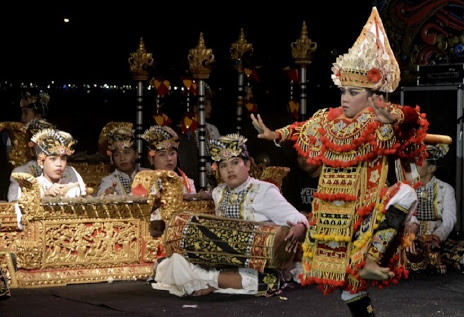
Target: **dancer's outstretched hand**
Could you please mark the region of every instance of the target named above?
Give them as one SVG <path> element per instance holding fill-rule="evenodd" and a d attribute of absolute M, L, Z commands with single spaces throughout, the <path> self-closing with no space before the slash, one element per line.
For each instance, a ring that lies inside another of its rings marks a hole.
<path fill-rule="evenodd" d="M 267 128 L 259 114 L 255 118 L 254 114 L 251 114 L 251 117 L 252 123 L 254 127 L 258 132 L 258 138 L 266 139 L 272 141 L 278 138 L 277 133 L 274 132 L 268 128 Z"/>

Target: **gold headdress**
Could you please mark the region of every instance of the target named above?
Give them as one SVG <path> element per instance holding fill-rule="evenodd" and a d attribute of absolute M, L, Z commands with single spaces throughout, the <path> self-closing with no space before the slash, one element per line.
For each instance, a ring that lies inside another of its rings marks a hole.
<path fill-rule="evenodd" d="M 38 91 L 37 93 L 28 91 L 26 91 L 22 93 L 20 102 L 20 106 L 21 108 L 26 107 L 30 108 L 37 112 L 42 114 L 42 116 L 45 116 L 48 110 L 48 105 L 50 98 L 49 94 L 43 91 Z"/>
<path fill-rule="evenodd" d="M 34 118 L 26 124 L 26 131 L 32 136 L 39 132 L 40 130 L 47 129 L 55 129 L 55 126 L 51 123 L 47 121 L 48 120 Z"/>
<path fill-rule="evenodd" d="M 235 133 L 233 134 L 229 134 L 225 136 L 222 136 L 218 139 L 210 140 L 210 152 L 212 160 L 217 162 L 239 156 L 243 158 L 248 159 L 248 153 L 247 148 L 245 144 L 247 139 L 241 135 Z"/>
<path fill-rule="evenodd" d="M 449 149 L 449 145 L 445 144 L 435 144 L 433 145 L 427 145 L 426 152 L 427 150 L 428 155 L 429 156 L 425 159 L 432 164 L 436 165 L 438 161 L 442 158 L 448 153 Z"/>
<path fill-rule="evenodd" d="M 375 6 L 374 6 L 369 18 L 357 40 L 347 53 L 338 57 L 332 68 L 332 79 L 335 85 L 339 87 L 350 86 L 369 88 L 377 91 L 388 92 L 393 92 L 398 86 L 400 79 L 400 71 L 399 66 L 391 48 L 381 19 Z"/>
<path fill-rule="evenodd" d="M 104 146 L 106 149 L 106 154 L 110 156 L 114 150 L 120 150 L 134 147 L 134 135 L 135 131 L 133 128 L 133 124 L 129 122 L 108 122 L 102 130 L 99 139 L 99 147 L 103 148 Z"/>
<path fill-rule="evenodd" d="M 69 133 L 62 131 L 54 129 L 44 129 L 35 134 L 30 140 L 37 145 L 36 149 L 36 153 L 39 158 L 44 158 L 44 156 L 57 155 L 71 155 L 75 152 L 72 148 L 77 142 Z"/>
<path fill-rule="evenodd" d="M 171 127 L 165 126 L 154 125 L 147 129 L 141 137 L 148 142 L 150 149 L 155 150 L 160 150 L 172 148 L 178 149 L 180 141 L 178 135 Z"/>

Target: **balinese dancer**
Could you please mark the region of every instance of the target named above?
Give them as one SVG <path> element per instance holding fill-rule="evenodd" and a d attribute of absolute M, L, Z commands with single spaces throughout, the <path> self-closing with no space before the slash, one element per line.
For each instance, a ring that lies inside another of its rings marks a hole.
<path fill-rule="evenodd" d="M 293 141 L 296 149 L 309 165 L 323 165 L 317 191 L 314 195 L 310 217 L 310 226 L 303 247 L 303 271 L 301 275 L 301 285 L 316 284 L 327 295 L 337 288 L 342 290 L 342 298 L 348 305 L 353 316 L 375 316 L 367 291 L 369 279 L 384 286 L 408 275 L 399 255 L 401 238 L 405 220 L 418 203 L 414 188 L 408 184 L 408 167 L 416 161 L 421 162 L 426 155 L 424 142 L 428 123 L 418 109 L 386 102 L 380 92 L 387 93 L 395 91 L 400 79 L 400 69 L 389 44 L 378 10 L 374 7 L 360 35 L 349 52 L 338 57 L 332 68 L 334 84 L 339 87 L 341 94 L 341 106 L 337 108 L 321 109 L 306 121 L 294 123 L 275 131 L 268 129 L 259 115 L 252 118 L 253 125 L 259 132 L 258 137 L 276 142 Z"/>

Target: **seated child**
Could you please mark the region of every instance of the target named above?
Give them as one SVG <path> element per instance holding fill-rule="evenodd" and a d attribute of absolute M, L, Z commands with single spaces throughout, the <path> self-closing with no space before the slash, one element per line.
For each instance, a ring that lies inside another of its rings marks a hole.
<path fill-rule="evenodd" d="M 195 194 L 196 190 L 193 179 L 187 177 L 187 176 L 179 167 L 178 151 L 180 140 L 176 132 L 171 127 L 154 125 L 147 129 L 142 136 L 143 139 L 148 142 L 148 158 L 150 163 L 154 168 L 156 170 L 169 170 L 177 172 L 182 181 L 184 190 L 184 194 Z M 163 233 L 165 224 L 160 215 L 158 209 L 156 209 L 151 216 L 150 232 L 153 237 L 158 237 Z"/>
<path fill-rule="evenodd" d="M 105 126 L 109 128 L 106 134 L 107 153 L 110 157 L 110 161 L 115 167 L 114 172 L 104 177 L 98 189 L 97 196 L 114 194 L 119 195 L 131 194 L 131 185 L 135 176 L 140 170 L 144 170 L 145 168 L 138 167 L 136 164 L 137 153 L 134 140 L 134 131 L 132 128 L 132 123 L 126 122 L 111 122 Z"/>
<path fill-rule="evenodd" d="M 29 161 L 25 164 L 17 167 L 13 169 L 12 173 L 28 173 L 35 177 L 42 175 L 42 168 L 38 164 L 34 146 L 34 142 L 30 141 L 27 148 L 26 155 Z M 26 124 L 26 136 L 29 141 L 34 134 L 44 129 L 54 129 L 55 127 L 49 122 L 43 119 L 33 119 Z M 10 202 L 18 200 L 21 190 L 18 183 L 14 179 L 10 177 L 10 183 L 8 191 L 8 201 Z M 78 177 L 74 168 L 66 166 L 61 176 L 63 183 L 74 183 L 78 181 Z"/>
<path fill-rule="evenodd" d="M 76 142 L 70 134 L 66 132 L 54 129 L 44 129 L 35 134 L 30 141 L 35 142 L 35 149 L 37 157 L 37 163 L 42 169 L 42 176 L 36 177 L 41 189 L 41 197 L 50 196 L 76 197 L 86 195 L 86 189 L 82 178 L 74 168 L 70 167 L 74 172 L 77 178 L 75 182 L 71 180 L 63 178 L 64 172 L 67 165 L 67 158 L 74 153 L 73 147 Z"/>
<path fill-rule="evenodd" d="M 213 198 L 217 216 L 261 222 L 271 222 L 283 226 L 291 227 L 285 238 L 286 244 L 285 252 L 296 252 L 299 244 L 304 238 L 308 224 L 307 218 L 290 204 L 282 195 L 279 189 L 274 184 L 256 179 L 250 176 L 250 168 L 251 164 L 247 148 L 245 144 L 246 140 L 243 136 L 236 134 L 230 134 L 211 141 L 211 157 L 216 163 L 223 182 L 213 190 Z M 279 278 L 281 271 L 260 273 L 256 270 L 244 267 L 233 270 L 204 269 L 190 262 L 180 254 L 173 253 L 170 257 L 158 260 L 155 270 L 155 282 L 152 287 L 156 289 L 167 290 L 172 294 L 180 296 L 185 295 L 200 296 L 215 292 L 235 294 L 272 294 L 272 292 L 279 291 Z M 235 241 L 237 232 L 230 231 L 229 236 L 222 237 L 224 241 Z"/>

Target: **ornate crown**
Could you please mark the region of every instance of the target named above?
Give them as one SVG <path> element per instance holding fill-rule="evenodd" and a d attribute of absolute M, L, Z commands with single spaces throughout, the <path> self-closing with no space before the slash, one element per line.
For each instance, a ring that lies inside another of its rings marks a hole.
<path fill-rule="evenodd" d="M 20 106 L 21 108 L 26 107 L 33 109 L 34 111 L 41 112 L 43 116 L 44 115 L 45 115 L 48 109 L 48 105 L 50 98 L 49 94 L 43 91 L 38 91 L 37 93 L 28 91 L 26 91 L 21 94 Z"/>
<path fill-rule="evenodd" d="M 141 137 L 148 142 L 150 148 L 154 150 L 159 150 L 168 149 L 172 147 L 178 149 L 180 141 L 178 135 L 171 127 L 165 126 L 154 125 L 147 129 Z"/>
<path fill-rule="evenodd" d="M 432 161 L 430 162 L 436 164 L 437 161 L 442 158 L 448 153 L 449 149 L 449 145 L 445 144 L 437 144 L 433 145 L 427 145 L 427 146 L 426 150 L 428 154 L 427 161 Z"/>
<path fill-rule="evenodd" d="M 107 152 L 108 155 L 111 155 L 113 150 L 120 150 L 134 147 L 134 135 L 135 131 L 133 128 L 133 124 L 129 122 L 108 122 L 102 130 L 99 140 L 99 144 L 103 146 L 106 144 Z"/>
<path fill-rule="evenodd" d="M 34 118 L 26 124 L 26 131 L 28 131 L 31 135 L 35 135 L 37 133 L 41 130 L 46 129 L 55 129 L 55 126 L 51 123 L 47 121 L 48 120 Z"/>
<path fill-rule="evenodd" d="M 47 156 L 54 155 L 71 155 L 75 152 L 72 148 L 77 142 L 69 133 L 62 131 L 54 129 L 44 129 L 35 134 L 34 134 L 30 141 L 34 142 L 37 145 L 39 150 L 37 154 L 38 155 L 42 153 Z"/>
<path fill-rule="evenodd" d="M 229 134 L 225 136 L 222 136 L 218 139 L 210 140 L 210 152 L 212 160 L 217 162 L 229 159 L 233 157 L 241 156 L 245 158 L 248 158 L 247 148 L 245 144 L 247 139 L 241 135 L 235 133 L 233 134 Z"/>
<path fill-rule="evenodd" d="M 375 5 L 369 18 L 357 40 L 347 53 L 338 57 L 332 68 L 332 79 L 335 85 L 339 87 L 350 86 L 369 88 L 377 91 L 388 92 L 393 92 L 398 86 L 400 79 L 400 71 L 399 66 L 391 48 L 382 22 Z"/>

